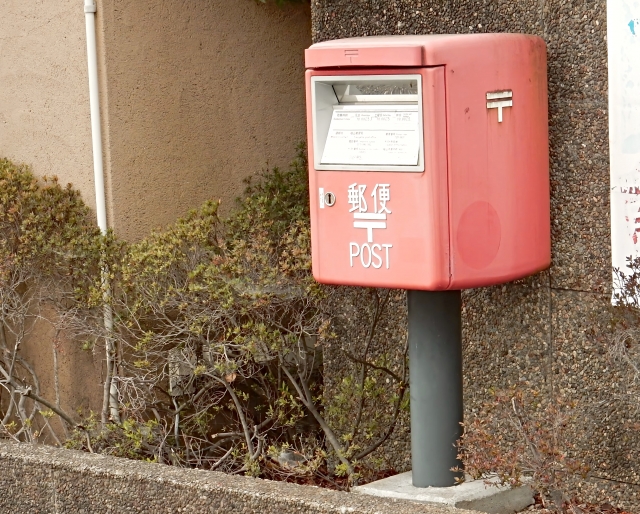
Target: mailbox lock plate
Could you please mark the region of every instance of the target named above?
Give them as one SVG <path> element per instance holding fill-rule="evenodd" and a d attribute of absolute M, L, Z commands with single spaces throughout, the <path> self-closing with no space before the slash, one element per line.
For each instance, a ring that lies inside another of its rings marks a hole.
<path fill-rule="evenodd" d="M 330 207 L 334 205 L 336 201 L 336 195 L 331 192 L 325 192 L 324 188 L 319 188 L 319 206 L 322 210 L 326 207 Z"/>
<path fill-rule="evenodd" d="M 336 201 L 336 196 L 334 193 L 330 192 L 326 192 L 324 195 L 324 202 L 326 206 L 330 207 L 334 205 Z"/>

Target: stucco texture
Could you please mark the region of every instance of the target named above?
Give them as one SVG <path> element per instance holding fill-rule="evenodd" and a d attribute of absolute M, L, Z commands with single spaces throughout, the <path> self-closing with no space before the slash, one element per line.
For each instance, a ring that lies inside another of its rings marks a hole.
<path fill-rule="evenodd" d="M 253 0 L 234 0 L 186 2 L 179 0 L 143 0 L 134 2 L 119 0 L 101 0 L 98 11 L 104 74 L 106 78 L 106 128 L 108 183 L 111 224 L 120 236 L 133 240 L 140 238 L 154 228 L 166 225 L 209 198 L 222 199 L 222 212 L 229 212 L 234 200 L 243 190 L 243 178 L 260 172 L 265 166 L 286 166 L 295 155 L 295 144 L 304 139 L 305 125 L 303 73 L 303 50 L 310 45 L 310 16 L 308 4 L 277 7 L 273 1 L 263 5 Z"/>
<path fill-rule="evenodd" d="M 295 144 L 303 140 L 305 132 L 303 50 L 310 45 L 310 13 L 308 4 L 277 7 L 273 1 L 265 5 L 253 0 L 234 0 L 186 2 L 178 0 L 153 1 L 98 0 L 97 29 L 107 204 L 109 224 L 125 239 L 140 239 L 153 228 L 166 225 L 209 198 L 222 199 L 222 212 L 227 212 L 243 189 L 243 179 L 268 166 L 286 166 L 295 155 Z M 5 0 L 0 7 L 0 155 L 30 164 L 37 175 L 55 175 L 80 190 L 87 205 L 95 206 L 88 93 L 85 18 L 82 0 L 59 0 L 52 2 Z"/>
<path fill-rule="evenodd" d="M 616 399 L 624 386 L 606 351 L 611 337 L 608 331 L 611 270 L 609 200 L 607 86 L 606 3 L 602 0 L 360 0 L 312 0 L 312 35 L 315 42 L 346 37 L 399 34 L 502 32 L 523 32 L 543 36 L 548 46 L 551 183 L 552 263 L 550 270 L 516 283 L 468 291 L 463 294 L 463 324 L 466 415 L 477 410 L 491 395 L 490 390 L 517 385 L 525 391 L 542 390 L 551 401 L 557 394 L 580 402 L 582 412 L 568 428 L 578 452 L 591 465 L 593 481 L 577 488 L 587 497 L 604 499 L 608 497 L 636 512 L 640 510 L 637 494 L 640 482 L 639 433 L 632 426 L 640 421 L 637 410 Z M 397 450 L 409 447 L 396 441 L 380 453 L 398 470 L 406 469 L 407 456 Z M 343 365 L 338 358 L 325 361 L 325 371 L 328 376 L 340 375 Z M 330 389 L 325 396 L 330 403 L 332 395 Z"/>
<path fill-rule="evenodd" d="M 76 0 L 58 0 L 54 2 L 42 2 L 34 0 L 3 0 L 0 11 L 0 155 L 15 161 L 30 164 L 37 175 L 57 175 L 63 184 L 70 183 L 82 191 L 84 200 L 90 205 L 95 205 L 94 199 L 84 14 L 81 4 Z"/>

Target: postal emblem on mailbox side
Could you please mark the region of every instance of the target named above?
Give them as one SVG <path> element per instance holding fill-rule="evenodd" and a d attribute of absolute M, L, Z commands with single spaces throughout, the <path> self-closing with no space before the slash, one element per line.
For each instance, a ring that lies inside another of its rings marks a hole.
<path fill-rule="evenodd" d="M 513 90 L 503 90 L 505 91 L 489 92 L 486 93 L 487 105 L 487 109 L 498 109 L 498 122 L 502 124 L 503 118 L 503 108 L 512 107 L 513 105 Z"/>

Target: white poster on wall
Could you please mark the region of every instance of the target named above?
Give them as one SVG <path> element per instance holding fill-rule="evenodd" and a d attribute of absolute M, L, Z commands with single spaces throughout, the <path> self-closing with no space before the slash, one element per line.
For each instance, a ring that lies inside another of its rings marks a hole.
<path fill-rule="evenodd" d="M 613 267 L 625 271 L 627 257 L 640 257 L 640 0 L 608 0 L 607 5 L 607 26 L 609 90 L 610 183 L 611 187 L 611 223 L 612 261 Z M 617 285 L 614 276 L 614 287 Z"/>

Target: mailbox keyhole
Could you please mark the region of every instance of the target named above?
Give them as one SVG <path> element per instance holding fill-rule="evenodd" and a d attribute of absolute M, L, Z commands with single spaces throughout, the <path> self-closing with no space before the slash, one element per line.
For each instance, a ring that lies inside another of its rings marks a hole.
<path fill-rule="evenodd" d="M 335 194 L 331 192 L 327 192 L 324 196 L 324 200 L 325 204 L 329 207 L 333 206 L 335 204 L 336 198 Z"/>

